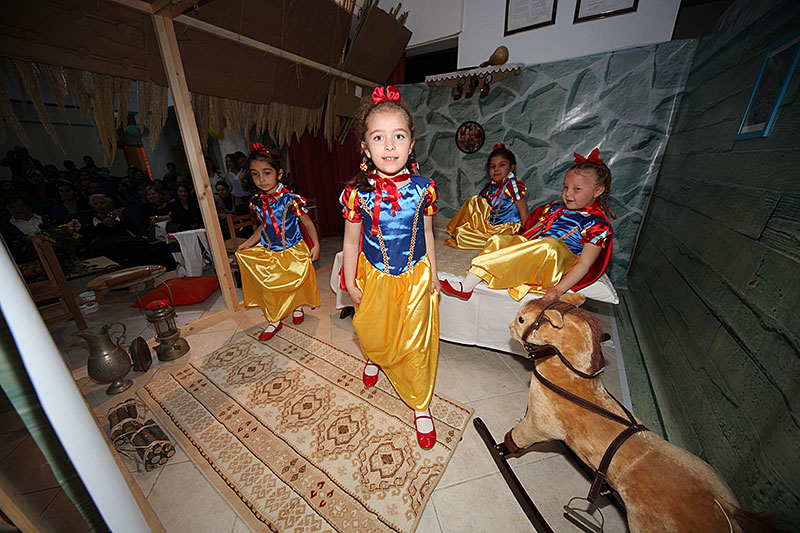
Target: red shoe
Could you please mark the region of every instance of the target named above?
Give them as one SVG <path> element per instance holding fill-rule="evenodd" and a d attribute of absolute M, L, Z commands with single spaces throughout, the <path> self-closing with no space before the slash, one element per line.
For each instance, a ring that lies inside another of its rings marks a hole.
<path fill-rule="evenodd" d="M 367 374 L 365 370 L 371 366 L 375 366 L 377 369 L 377 365 L 371 363 L 367 363 L 364 368 L 362 375 L 362 381 L 366 387 L 370 387 L 374 386 L 377 382 L 379 373 L 377 373 L 373 376 Z"/>
<path fill-rule="evenodd" d="M 420 433 L 417 427 L 417 420 L 423 418 L 427 418 L 431 420 L 431 424 L 433 425 L 433 420 L 430 414 L 426 414 L 422 415 L 416 412 L 415 413 L 415 427 L 418 442 L 421 448 L 426 450 L 432 448 L 436 442 L 436 435 L 435 426 L 429 433 Z"/>
<path fill-rule="evenodd" d="M 440 282 L 442 289 L 446 294 L 459 298 L 463 300 L 469 300 L 472 295 L 473 291 L 468 292 L 457 289 L 451 285 L 448 280 L 440 280 Z M 463 285 L 459 281 L 459 287 L 463 289 Z"/>
<path fill-rule="evenodd" d="M 282 322 L 278 321 L 276 326 L 273 324 L 268 324 L 264 331 L 259 335 L 258 340 L 263 341 L 267 341 L 271 339 L 282 327 Z"/>
<path fill-rule="evenodd" d="M 304 312 L 302 308 L 296 308 L 292 313 L 292 320 L 293 324 L 299 324 L 303 322 L 304 320 Z"/>

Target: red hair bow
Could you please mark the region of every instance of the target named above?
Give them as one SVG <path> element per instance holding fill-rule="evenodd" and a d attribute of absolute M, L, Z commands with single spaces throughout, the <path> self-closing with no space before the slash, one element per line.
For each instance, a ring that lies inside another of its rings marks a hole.
<path fill-rule="evenodd" d="M 506 147 L 504 143 L 498 143 L 500 144 L 495 144 L 493 147 L 493 151 L 495 150 L 502 149 L 506 149 Z"/>
<path fill-rule="evenodd" d="M 399 102 L 401 98 L 399 91 L 395 86 L 389 85 L 387 86 L 378 86 L 373 90 L 372 97 L 373 105 L 376 105 L 381 102 L 386 101 L 394 101 Z"/>
<path fill-rule="evenodd" d="M 599 149 L 595 148 L 589 155 L 588 157 L 584 157 L 574 151 L 574 161 L 577 165 L 577 163 L 588 162 L 600 165 L 603 163 L 603 159 L 599 158 Z"/>
<path fill-rule="evenodd" d="M 250 152 L 261 151 L 267 152 L 267 149 L 260 143 L 252 143 L 250 146 Z"/>

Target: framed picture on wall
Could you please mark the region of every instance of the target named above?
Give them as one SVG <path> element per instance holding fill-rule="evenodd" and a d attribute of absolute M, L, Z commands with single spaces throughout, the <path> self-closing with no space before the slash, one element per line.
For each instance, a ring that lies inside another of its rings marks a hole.
<path fill-rule="evenodd" d="M 504 36 L 520 32 L 555 24 L 557 0 L 506 0 L 506 6 Z"/>
<path fill-rule="evenodd" d="M 577 23 L 630 13 L 637 11 L 639 0 L 577 0 L 575 14 L 573 23 Z"/>
<path fill-rule="evenodd" d="M 757 79 L 746 108 L 736 136 L 736 140 L 768 136 L 775 122 L 780 106 L 800 59 L 800 27 L 798 29 L 775 42 L 768 48 Z"/>

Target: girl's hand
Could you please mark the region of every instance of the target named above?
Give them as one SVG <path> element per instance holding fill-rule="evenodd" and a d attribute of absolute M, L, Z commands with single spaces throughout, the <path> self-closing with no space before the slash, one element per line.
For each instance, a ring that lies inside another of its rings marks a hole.
<path fill-rule="evenodd" d="M 556 287 L 552 287 L 544 290 L 543 300 L 550 300 L 554 301 L 559 299 L 565 292 Z"/>
<path fill-rule="evenodd" d="M 318 260 L 320 256 L 320 253 L 319 246 L 314 246 L 310 251 L 310 258 L 312 262 Z"/>
<path fill-rule="evenodd" d="M 356 286 L 354 285 L 347 288 L 348 293 L 352 301 L 356 304 L 360 304 L 362 295 L 362 291 Z"/>
<path fill-rule="evenodd" d="M 431 283 L 431 289 L 430 293 L 433 294 L 439 294 L 441 290 L 441 285 L 440 281 L 438 277 L 434 277 Z"/>
<path fill-rule="evenodd" d="M 238 246 L 236 252 L 241 251 L 245 249 L 249 248 L 248 244 L 246 241 Z"/>

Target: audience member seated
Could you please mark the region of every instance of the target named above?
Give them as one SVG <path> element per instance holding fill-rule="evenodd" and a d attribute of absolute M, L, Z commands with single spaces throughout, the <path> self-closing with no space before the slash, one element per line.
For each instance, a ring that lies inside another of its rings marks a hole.
<path fill-rule="evenodd" d="M 239 215 L 249 213 L 249 204 L 243 199 L 232 195 L 230 187 L 226 181 L 222 180 L 216 183 L 215 188 L 216 192 L 214 196 L 216 210 L 219 220 L 223 236 L 227 240 L 231 237 L 226 222 L 227 215 Z"/>
<path fill-rule="evenodd" d="M 146 201 L 142 205 L 141 214 L 143 226 L 146 227 L 146 234 L 149 241 L 164 240 L 160 233 L 156 230 L 157 225 L 162 222 L 167 222 L 164 234 L 174 230 L 174 226 L 170 227 L 171 219 L 171 208 L 165 200 L 163 193 L 158 186 L 152 185 L 145 188 L 145 197 Z"/>
<path fill-rule="evenodd" d="M 166 244 L 162 242 L 149 243 L 145 238 L 136 235 L 136 226 L 118 209 L 113 209 L 112 198 L 102 194 L 95 194 L 90 197 L 90 202 L 96 213 L 92 220 L 82 228 L 82 232 L 86 246 L 84 254 L 87 258 L 101 256 L 107 257 L 115 261 L 125 268 L 135 266 L 153 264 L 163 265 L 169 270 L 175 269 L 175 262 L 172 254 Z"/>
<path fill-rule="evenodd" d="M 37 258 L 31 242 L 31 236 L 41 233 L 41 226 L 46 220 L 38 214 L 34 213 L 33 204 L 24 194 L 11 194 L 4 199 L 4 206 L 12 217 L 2 226 L 2 234 L 15 261 L 19 263 Z"/>
<path fill-rule="evenodd" d="M 184 231 L 203 227 L 202 217 L 197 199 L 186 184 L 180 183 L 176 189 L 176 198 L 170 203 L 171 213 L 171 221 L 179 227 L 178 231 Z"/>
<path fill-rule="evenodd" d="M 88 210 L 89 206 L 88 202 L 78 195 L 73 185 L 69 182 L 65 180 L 61 180 L 58 184 L 58 191 L 61 201 L 52 208 L 51 213 L 58 223 L 63 223 L 67 222 L 73 218 L 79 218 L 78 212 Z"/>

